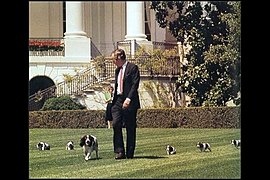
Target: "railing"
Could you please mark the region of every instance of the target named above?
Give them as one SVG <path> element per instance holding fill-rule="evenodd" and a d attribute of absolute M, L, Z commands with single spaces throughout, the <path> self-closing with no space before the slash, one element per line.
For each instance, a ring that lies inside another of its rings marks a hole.
<path fill-rule="evenodd" d="M 131 57 L 130 58 L 134 57 L 134 56 L 136 49 L 137 51 L 138 45 L 135 39 L 134 40 L 120 41 L 117 42 L 117 47 L 121 47 L 125 52 L 127 57 Z M 161 50 L 170 49 L 178 49 L 178 44 L 176 43 L 162 42 L 158 42 L 152 41 L 153 47 L 153 49 L 163 49 Z"/>
<path fill-rule="evenodd" d="M 100 52 L 96 46 L 92 41 L 91 39 L 91 48 L 90 46 L 91 50 L 91 58 L 93 59 L 97 57 L 98 56 L 102 56 L 101 52 Z"/>
<path fill-rule="evenodd" d="M 103 70 L 105 71 L 99 72 L 94 69 L 96 68 L 89 68 L 87 69 L 83 72 L 74 76 L 71 81 L 67 82 L 68 81 L 64 81 L 60 83 L 57 85 L 56 94 L 57 96 L 70 95 L 78 95 L 82 93 L 82 91 L 86 90 L 86 89 L 90 88 L 95 85 L 103 82 L 106 81 L 112 77 L 113 77 L 114 72 L 114 68 L 115 68 L 112 64 L 108 64 L 108 62 L 106 62 L 106 69 Z"/>
<path fill-rule="evenodd" d="M 29 111 L 37 110 L 41 109 L 45 101 L 50 98 L 55 97 L 56 97 L 56 92 L 55 94 L 56 86 L 54 85 L 50 87 L 43 90 L 39 91 L 36 93 L 30 96 L 29 97 L 28 107 Z"/>
<path fill-rule="evenodd" d="M 153 42 L 153 49 L 172 49 L 176 48 L 177 49 L 178 48 L 178 44 L 174 43 L 162 42 L 157 42 L 153 41 L 152 44 Z"/>
<path fill-rule="evenodd" d="M 153 63 L 154 64 L 148 63 L 151 57 L 147 56 L 144 56 L 130 61 L 134 63 L 139 65 L 141 74 L 143 75 L 154 76 L 179 76 L 181 72 L 180 69 L 181 69 L 181 65 L 179 56 L 175 56 L 169 57 L 165 61 Z"/>
<path fill-rule="evenodd" d="M 70 96 L 71 95 L 78 95 L 82 94 L 83 91 L 95 85 L 96 84 L 106 81 L 112 77 L 113 75 L 114 77 L 114 71 L 115 67 L 110 60 L 105 60 L 106 68 L 104 71 L 100 72 L 96 71 L 94 67 L 86 69 L 82 72 L 72 77 L 73 78 L 69 81 L 63 81 L 55 85 L 42 90 L 30 96 L 29 97 L 29 111 L 33 110 L 37 110 L 41 109 L 40 104 L 44 103 L 46 100 L 52 97 L 56 97 L 66 95 Z"/>
<path fill-rule="evenodd" d="M 64 39 L 62 38 L 30 38 L 29 41 L 29 55 L 32 56 L 64 56 L 65 54 L 64 49 L 65 51 L 64 45 L 65 47 Z M 127 57 L 131 57 L 132 51 L 135 51 L 136 47 L 136 40 L 131 40 L 127 41 L 118 41 L 117 43 L 117 47 L 122 46 L 124 47 Z M 157 42 L 153 41 L 153 49 L 168 49 L 177 48 L 178 45 L 175 43 Z M 101 53 L 92 41 L 91 42 L 91 57 L 94 58 L 98 56 L 103 55 Z"/>
<path fill-rule="evenodd" d="M 70 96 L 71 95 L 80 95 L 85 90 L 92 87 L 97 84 L 101 83 L 110 79 L 114 77 L 115 70 L 115 66 L 109 58 L 105 58 L 105 62 L 106 68 L 102 71 L 98 71 L 94 68 L 88 68 L 82 72 L 76 75 L 69 81 L 65 81 L 61 82 L 56 85 L 50 87 L 40 91 L 37 93 L 29 96 L 29 110 L 38 110 L 42 107 L 40 107 L 48 98 L 61 96 L 66 95 Z M 156 76 L 160 77 L 161 76 L 165 77 L 180 76 L 180 62 L 178 56 L 174 57 L 168 58 L 166 62 L 164 62 L 158 70 L 153 70 L 152 67 L 143 66 L 142 62 L 147 61 L 147 56 L 144 57 L 142 57 L 135 59 L 128 59 L 129 62 L 133 62 L 139 66 L 141 76 L 155 77 Z"/>
<path fill-rule="evenodd" d="M 62 38 L 30 38 L 29 41 L 29 55 L 32 56 L 64 56 L 65 54 L 64 49 L 65 51 L 64 45 L 65 47 L 64 39 Z M 91 57 L 94 58 L 102 55 L 101 53 L 92 41 L 91 42 L 91 47 L 90 45 L 91 51 Z"/>
<path fill-rule="evenodd" d="M 127 58 L 131 58 L 132 56 L 132 51 L 135 51 L 134 47 L 135 49 L 136 40 L 129 40 L 127 41 L 118 41 L 117 44 L 117 48 L 121 47 L 125 52 Z"/>

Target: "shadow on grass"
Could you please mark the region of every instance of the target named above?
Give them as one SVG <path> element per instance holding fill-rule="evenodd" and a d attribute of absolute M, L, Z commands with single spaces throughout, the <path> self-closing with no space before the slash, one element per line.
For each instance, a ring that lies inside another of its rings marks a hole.
<path fill-rule="evenodd" d="M 133 159 L 155 159 L 168 158 L 168 157 L 153 156 L 134 156 Z M 94 161 L 104 159 L 101 157 L 97 158 L 92 158 L 86 161 L 85 159 L 85 162 L 90 161 Z"/>
<path fill-rule="evenodd" d="M 167 158 L 167 157 L 153 156 L 134 156 L 133 159 L 156 159 Z"/>
<path fill-rule="evenodd" d="M 98 160 L 103 159 L 100 157 L 96 158 L 92 158 L 87 160 L 87 161 Z M 86 161 L 86 160 L 85 159 L 85 161 Z"/>

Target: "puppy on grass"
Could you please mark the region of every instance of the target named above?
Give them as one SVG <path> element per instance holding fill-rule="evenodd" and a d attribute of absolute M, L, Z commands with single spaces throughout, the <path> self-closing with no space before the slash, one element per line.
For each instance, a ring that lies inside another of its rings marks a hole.
<path fill-rule="evenodd" d="M 237 140 L 233 139 L 232 141 L 231 139 L 231 144 L 235 146 L 236 148 L 240 148 L 241 144 L 241 140 Z"/>
<path fill-rule="evenodd" d="M 198 142 L 196 146 L 198 147 L 196 148 L 199 148 L 201 152 L 205 152 L 203 151 L 209 150 L 211 153 L 211 148 L 209 143 L 206 143 Z"/>
<path fill-rule="evenodd" d="M 176 148 L 170 145 L 167 145 L 166 147 L 166 151 L 168 155 L 176 154 Z"/>
<path fill-rule="evenodd" d="M 40 141 L 36 146 L 38 150 L 42 151 L 46 150 L 50 150 L 50 145 L 48 143 L 44 142 L 42 142 Z"/>
<path fill-rule="evenodd" d="M 69 141 L 66 145 L 66 150 L 74 150 L 74 142 L 73 141 Z"/>
<path fill-rule="evenodd" d="M 96 157 L 97 160 L 99 158 L 98 153 L 98 142 L 96 137 L 92 135 L 85 135 L 81 137 L 80 141 L 80 145 L 83 149 L 84 159 L 87 161 L 91 159 L 91 155 L 93 151 L 95 151 Z"/>

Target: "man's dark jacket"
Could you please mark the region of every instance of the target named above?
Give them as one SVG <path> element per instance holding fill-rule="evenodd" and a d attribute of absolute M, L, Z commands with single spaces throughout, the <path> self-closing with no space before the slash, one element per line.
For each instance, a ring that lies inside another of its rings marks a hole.
<path fill-rule="evenodd" d="M 130 98 L 131 100 L 129 108 L 133 109 L 137 109 L 140 108 L 140 103 L 139 99 L 138 90 L 140 79 L 140 74 L 138 66 L 130 62 L 127 62 L 127 64 L 124 75 L 123 80 L 123 99 Z M 115 71 L 115 86 L 114 97 L 118 96 L 117 95 L 117 85 L 118 87 L 117 79 L 120 69 L 120 67 L 117 67 Z M 112 103 L 114 104 L 116 100 L 116 98 L 114 98 Z"/>

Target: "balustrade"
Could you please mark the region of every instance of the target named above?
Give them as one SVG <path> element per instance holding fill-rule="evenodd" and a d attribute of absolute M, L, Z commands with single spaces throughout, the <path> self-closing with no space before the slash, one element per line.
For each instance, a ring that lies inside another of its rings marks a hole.
<path fill-rule="evenodd" d="M 63 81 L 54 86 L 50 87 L 30 96 L 29 97 L 29 110 L 39 110 L 41 105 L 49 98 L 57 96 L 80 94 L 84 90 L 96 84 L 101 83 L 109 79 L 114 77 L 115 70 L 116 66 L 111 61 L 110 56 L 105 59 L 105 68 L 101 71 L 96 71 L 95 68 L 89 68 L 85 70 L 81 73 L 73 77 L 70 82 Z M 180 76 L 181 71 L 180 62 L 179 56 L 174 56 L 170 57 L 166 60 L 159 64 L 159 68 L 155 68 L 149 64 L 146 67 L 144 63 L 148 61 L 150 57 L 144 56 L 134 59 L 129 56 L 127 61 L 137 64 L 139 67 L 141 76 L 156 77 L 156 76 L 169 77 L 175 77 Z M 64 46 L 62 38 L 56 39 L 43 39 L 40 38 L 36 39 L 29 39 L 29 46 L 30 56 L 64 56 Z"/>

